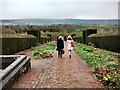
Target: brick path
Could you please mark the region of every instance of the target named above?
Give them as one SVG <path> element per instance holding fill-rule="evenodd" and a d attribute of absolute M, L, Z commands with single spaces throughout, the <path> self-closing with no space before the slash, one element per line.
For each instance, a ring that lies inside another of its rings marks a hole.
<path fill-rule="evenodd" d="M 32 65 L 32 69 L 29 71 L 17 82 L 15 84 L 13 87 L 14 88 L 102 88 L 103 86 L 95 76 L 92 72 L 88 65 L 73 51 L 72 53 L 72 57 L 71 60 L 68 56 L 68 52 L 65 45 L 65 55 L 64 53 L 63 58 L 57 58 L 57 51 L 54 52 L 54 57 L 50 59 L 40 60 L 31 60 Z"/>

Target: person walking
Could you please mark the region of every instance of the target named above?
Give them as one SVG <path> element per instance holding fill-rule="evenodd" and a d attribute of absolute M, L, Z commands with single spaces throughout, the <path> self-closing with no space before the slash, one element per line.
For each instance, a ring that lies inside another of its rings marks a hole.
<path fill-rule="evenodd" d="M 67 38 L 67 48 L 69 51 L 69 58 L 71 58 L 71 54 L 74 46 L 74 42 L 71 36 L 69 35 Z"/>
<path fill-rule="evenodd" d="M 58 52 L 58 58 L 62 58 L 62 52 L 64 48 L 64 44 L 63 37 L 61 36 L 59 36 L 57 42 L 57 49 L 56 49 Z"/>

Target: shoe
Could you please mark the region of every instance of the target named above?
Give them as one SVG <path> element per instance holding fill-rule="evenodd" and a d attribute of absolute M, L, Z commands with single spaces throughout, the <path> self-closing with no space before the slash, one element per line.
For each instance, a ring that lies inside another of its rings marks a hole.
<path fill-rule="evenodd" d="M 69 55 L 69 58 L 71 58 L 71 55 Z"/>
<path fill-rule="evenodd" d="M 59 56 L 62 58 L 62 55 Z"/>
<path fill-rule="evenodd" d="M 58 58 L 60 58 L 60 55 L 58 55 Z"/>

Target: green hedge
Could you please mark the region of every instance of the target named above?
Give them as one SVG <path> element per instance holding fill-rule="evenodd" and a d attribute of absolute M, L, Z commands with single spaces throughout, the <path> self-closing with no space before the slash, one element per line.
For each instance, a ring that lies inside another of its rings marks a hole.
<path fill-rule="evenodd" d="M 51 38 L 49 37 L 41 37 L 40 39 L 40 43 L 45 43 L 51 41 Z"/>
<path fill-rule="evenodd" d="M 37 40 L 40 40 L 41 34 L 42 33 L 38 30 L 33 30 L 35 29 L 31 30 L 28 30 L 27 33 L 29 35 L 33 35 L 37 37 L 39 39 Z M 39 42 L 41 41 L 38 41 L 38 43 Z"/>
<path fill-rule="evenodd" d="M 92 35 L 87 38 L 88 43 L 92 43 L 97 47 L 104 49 L 105 49 L 116 52 L 120 53 L 120 35 L 106 35 L 108 36 L 104 35 L 106 36 L 96 35 Z"/>
<path fill-rule="evenodd" d="M 36 45 L 38 41 L 36 37 L 27 35 L 20 35 L 16 36 L 18 35 L 13 36 L 15 35 L 12 36 L 8 35 L 7 37 L 7 34 L 5 38 L 4 34 L 2 38 L 0 38 L 1 41 L 2 39 L 2 45 L 1 43 L 2 47 L 2 53 L 0 54 L 12 54 L 22 50 L 27 49 L 31 47 Z"/>
<path fill-rule="evenodd" d="M 75 42 L 79 42 L 82 43 L 82 36 L 78 37 L 73 37 L 73 39 Z"/>
<path fill-rule="evenodd" d="M 92 34 L 97 33 L 97 29 L 86 29 L 88 30 L 83 30 L 82 33 L 82 42 L 83 44 L 87 44 L 87 37 Z"/>

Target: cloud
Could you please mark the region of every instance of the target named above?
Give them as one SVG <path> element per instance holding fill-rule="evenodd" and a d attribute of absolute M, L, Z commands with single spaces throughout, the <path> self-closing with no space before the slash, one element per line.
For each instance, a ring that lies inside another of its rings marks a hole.
<path fill-rule="evenodd" d="M 119 0 L 113 0 L 115 1 L 111 0 L 1 0 L 1 2 L 20 2 L 18 3 L 23 2 L 33 2 L 31 3 L 38 2 L 36 3 L 43 2 L 119 2 Z"/>
<path fill-rule="evenodd" d="M 3 13 L 2 15 L 4 16 L 0 16 L 0 18 L 54 18 L 77 18 L 82 19 L 80 18 L 88 19 L 105 18 L 117 18 L 118 16 L 118 3 L 116 2 L 77 2 L 77 0 L 76 0 L 73 2 L 72 2 L 73 0 L 68 0 L 71 2 L 68 2 L 65 0 L 66 2 L 51 2 L 55 0 L 53 0 L 47 1 L 49 0 L 23 0 L 25 1 L 21 0 L 4 0 L 6 1 L 2 2 L 3 7 L 2 9 Z M 95 1 L 97 0 L 93 0 Z"/>

